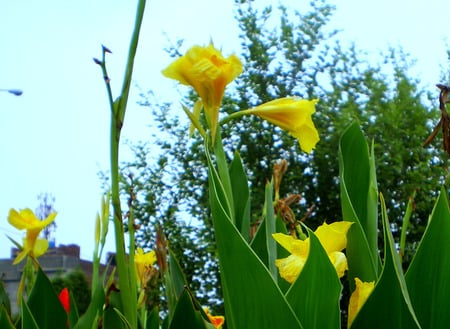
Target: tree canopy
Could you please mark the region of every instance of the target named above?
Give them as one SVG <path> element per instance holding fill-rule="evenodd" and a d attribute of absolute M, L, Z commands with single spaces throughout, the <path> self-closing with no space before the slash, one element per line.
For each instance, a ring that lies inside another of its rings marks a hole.
<path fill-rule="evenodd" d="M 430 133 L 439 113 L 436 107 L 434 94 L 430 96 L 408 72 L 413 61 L 398 48 L 391 49 L 374 64 L 354 45 L 345 48 L 339 40 L 339 34 L 327 28 L 334 8 L 323 0 L 312 2 L 307 10 L 297 11 L 290 7 L 257 9 L 250 0 L 235 0 L 236 12 L 235 18 L 240 30 L 241 49 L 236 51 L 244 65 L 244 71 L 223 99 L 223 112 L 230 114 L 276 98 L 290 96 L 319 100 L 314 118 L 321 140 L 311 155 L 302 153 L 295 139 L 273 126 L 254 117 L 245 117 L 237 121 L 232 121 L 221 127 L 225 149 L 230 155 L 238 151 L 248 171 L 252 193 L 252 221 L 256 222 L 260 216 L 264 201 L 264 184 L 271 178 L 273 165 L 280 159 L 286 159 L 289 167 L 283 179 L 280 195 L 299 194 L 303 198 L 293 210 L 297 219 L 302 218 L 314 204 L 306 223 L 313 228 L 323 223 L 341 219 L 339 192 L 338 145 L 341 132 L 353 121 L 359 122 L 373 146 L 378 169 L 377 176 L 379 188 L 386 200 L 395 234 L 400 228 L 409 197 L 415 194 L 415 208 L 408 237 L 409 248 L 413 249 L 423 231 L 437 191 L 445 176 L 439 141 L 432 142 L 436 147 L 423 148 L 422 144 Z M 133 195 L 132 210 L 140 226 L 136 241 L 151 248 L 154 242 L 154 225 L 161 225 L 188 278 L 202 303 L 213 307 L 221 305 L 221 294 L 209 208 L 202 140 L 195 134 L 189 138 L 188 123 L 181 110 L 179 115 L 172 115 L 178 105 L 154 103 L 150 93 L 142 95 L 141 105 L 148 106 L 159 128 L 154 133 L 155 142 L 162 150 L 155 159 L 153 148 L 155 144 L 141 143 L 131 146 L 136 158 L 122 166 L 123 178 L 122 190 L 124 195 Z M 182 102 L 191 107 L 197 96 L 190 92 Z M 176 55 L 183 46 L 179 42 L 169 53 Z"/>

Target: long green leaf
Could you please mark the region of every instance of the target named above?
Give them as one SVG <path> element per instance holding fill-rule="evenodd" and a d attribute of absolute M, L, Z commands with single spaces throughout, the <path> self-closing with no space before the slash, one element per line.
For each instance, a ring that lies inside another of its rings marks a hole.
<path fill-rule="evenodd" d="M 174 314 L 173 313 L 178 302 L 178 298 L 185 289 L 187 282 L 182 270 L 177 259 L 175 255 L 169 247 L 169 260 L 168 264 L 169 266 L 168 270 L 164 275 L 166 290 L 165 292 L 168 304 L 169 312 L 169 322 Z"/>
<path fill-rule="evenodd" d="M 195 310 L 194 303 L 188 291 L 184 290 L 178 300 L 175 310 L 174 315 L 171 321 L 169 329 L 182 329 L 186 328 L 199 329 L 206 329 L 206 325 L 205 321 L 202 316 L 200 310 Z"/>
<path fill-rule="evenodd" d="M 449 301 L 450 291 L 450 213 L 445 189 L 443 187 L 430 218 L 428 225 L 414 257 L 406 274 L 406 281 L 410 295 L 411 301 L 416 313 L 417 317 L 423 328 L 446 328 L 450 323 Z"/>
<path fill-rule="evenodd" d="M 15 328 L 11 320 L 9 312 L 6 309 L 4 305 L 0 304 L 0 328 L 5 329 L 13 329 Z"/>
<path fill-rule="evenodd" d="M 43 271 L 39 267 L 35 283 L 28 299 L 27 304 L 39 328 L 43 329 L 64 328 L 68 320 L 67 315 L 50 281 Z"/>
<path fill-rule="evenodd" d="M 95 288 L 94 286 L 94 292 L 90 303 L 86 311 L 79 319 L 77 323 L 74 327 L 76 329 L 89 329 L 94 328 L 98 319 L 102 314 L 105 301 L 105 296 L 104 291 L 102 286 L 99 282 Z"/>
<path fill-rule="evenodd" d="M 276 233 L 276 223 L 274 211 L 273 200 L 273 183 L 266 183 L 265 192 L 265 218 L 264 225 L 265 223 L 266 241 L 266 247 L 268 255 L 268 267 L 269 271 L 276 282 L 277 282 L 278 278 L 278 272 L 275 263 L 276 258 L 277 260 L 277 245 L 276 241 L 272 238 L 272 234 Z"/>
<path fill-rule="evenodd" d="M 388 221 L 384 199 L 380 196 L 381 201 L 383 226 L 385 247 L 384 252 L 384 263 L 380 278 L 371 294 L 359 312 L 351 325 L 351 329 L 360 329 L 373 328 L 375 324 L 377 328 L 390 329 L 407 328 L 409 329 L 421 327 L 416 317 L 410 300 L 399 257 L 396 250 Z"/>
<path fill-rule="evenodd" d="M 232 329 L 243 329 L 247 328 L 270 329 L 276 328 L 293 329 L 302 328 L 298 320 L 281 291 L 273 279 L 270 273 L 233 224 L 230 217 L 223 204 L 226 201 L 222 199 L 225 194 L 220 180 L 208 154 L 207 156 L 209 175 L 211 207 L 216 238 L 225 304 L 227 328 Z"/>
<path fill-rule="evenodd" d="M 40 328 L 35 319 L 31 311 L 26 302 L 22 298 L 21 309 L 21 319 L 22 329 L 40 329 Z"/>
<path fill-rule="evenodd" d="M 326 252 L 318 239 L 313 232 L 308 229 L 308 233 L 310 241 L 310 251 L 306 262 L 299 276 L 288 291 L 286 296 L 291 306 L 305 328 L 336 329 L 340 328 L 340 308 L 339 303 L 342 287 L 334 267 L 330 261 Z"/>
<path fill-rule="evenodd" d="M 236 221 L 236 226 L 244 238 L 249 242 L 250 236 L 250 193 L 248 185 L 248 180 L 239 153 L 236 152 L 230 166 L 229 170 L 232 190 L 234 202 L 234 210 Z"/>
<path fill-rule="evenodd" d="M 0 307 L 3 305 L 5 308 L 5 310 L 9 315 L 11 310 L 10 306 L 10 302 L 9 297 L 4 287 L 4 282 L 2 281 L 0 281 Z"/>
<path fill-rule="evenodd" d="M 375 168 L 373 156 L 369 154 L 367 143 L 358 125 L 355 122 L 346 129 L 341 138 L 339 146 L 339 161 L 341 200 L 343 219 L 347 221 L 351 221 L 356 222 L 350 229 L 347 235 L 348 239 L 347 250 L 347 254 L 349 266 L 349 270 L 348 275 L 352 286 L 353 284 L 353 278 L 358 277 L 364 281 L 375 281 L 378 275 L 380 264 L 377 241 L 378 234 L 377 229 L 377 208 L 378 206 L 376 184 Z"/>

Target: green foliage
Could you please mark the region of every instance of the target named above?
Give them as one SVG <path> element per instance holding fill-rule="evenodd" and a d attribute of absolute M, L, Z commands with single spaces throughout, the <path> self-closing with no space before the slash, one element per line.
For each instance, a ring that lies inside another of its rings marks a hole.
<path fill-rule="evenodd" d="M 90 302 L 91 298 L 91 291 L 90 286 L 84 273 L 81 269 L 77 269 L 70 272 L 63 277 L 59 276 L 53 279 L 52 283 L 55 289 L 58 294 L 63 288 L 67 288 L 72 295 L 76 303 L 77 309 L 80 314 L 84 314 Z"/>
<path fill-rule="evenodd" d="M 265 183 L 271 176 L 273 163 L 282 158 L 288 160 L 289 168 L 283 179 L 280 195 L 299 194 L 304 197 L 299 206 L 293 209 L 297 218 L 301 218 L 309 207 L 314 206 L 314 210 L 306 222 L 313 229 L 324 221 L 342 220 L 339 184 L 338 151 L 340 134 L 354 120 L 360 123 L 369 140 L 373 140 L 373 154 L 377 161 L 378 188 L 386 197 L 387 208 L 396 239 L 399 234 L 399 230 L 409 196 L 415 193 L 416 210 L 412 215 L 404 260 L 407 266 L 423 231 L 435 196 L 434 189 L 443 179 L 445 172 L 440 168 L 439 151 L 435 148 L 421 148 L 422 144 L 431 131 L 430 123 L 439 112 L 429 109 L 429 97 L 407 73 L 412 62 L 398 49 L 394 49 L 379 61 L 383 64 L 368 63 L 367 59 L 354 45 L 345 50 L 337 40 L 337 32 L 326 30 L 334 8 L 325 1 L 316 1 L 298 12 L 281 5 L 277 10 L 270 7 L 259 10 L 254 7 L 253 1 L 236 1 L 236 20 L 241 32 L 240 37 L 242 48 L 240 56 L 245 69 L 223 101 L 223 110 L 228 113 L 249 108 L 274 98 L 289 96 L 320 99 L 314 119 L 322 140 L 311 155 L 301 154 L 297 143 L 292 137 L 260 119 L 249 116 L 221 127 L 225 153 L 230 159 L 235 150 L 239 151 L 251 189 L 251 202 L 234 211 L 253 214 L 247 219 L 253 223 L 261 220 L 261 210 L 265 200 Z M 156 157 L 149 143 L 134 145 L 135 160 L 122 166 L 123 177 L 133 174 L 133 180 L 123 179 L 122 192 L 127 196 L 132 187 L 137 197 L 133 205 L 134 215 L 141 226 L 137 236 L 137 242 L 152 247 L 154 239 L 152 232 L 155 223 L 162 226 L 193 290 L 205 305 L 220 305 L 221 295 L 215 251 L 214 233 L 208 201 L 203 141 L 197 137 L 189 138 L 186 122 L 170 114 L 170 104 L 155 104 L 149 95 L 142 94 L 142 104 L 150 107 L 160 131 L 154 133 L 155 144 L 164 151 Z M 368 250 L 374 255 L 376 239 L 372 235 Z M 190 105 L 197 99 L 192 92 L 184 101 Z M 181 42 L 169 52 L 177 56 Z"/>
<path fill-rule="evenodd" d="M 450 322 L 450 314 L 447 310 L 450 287 L 448 276 L 450 272 L 450 250 L 444 246 L 450 241 L 450 215 L 446 191 L 443 187 L 429 220 L 425 233 L 420 242 L 419 246 L 408 270 L 406 274 L 406 280 L 412 304 L 416 312 L 417 317 L 423 328 L 436 328 L 443 327 Z"/>

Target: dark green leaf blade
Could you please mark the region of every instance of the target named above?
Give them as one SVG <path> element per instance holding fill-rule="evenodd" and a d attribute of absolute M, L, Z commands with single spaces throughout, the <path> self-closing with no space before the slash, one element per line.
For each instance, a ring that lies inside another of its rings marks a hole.
<path fill-rule="evenodd" d="M 445 328 L 450 322 L 449 302 L 450 290 L 450 251 L 449 247 L 450 237 L 450 213 L 445 189 L 443 187 L 430 218 L 426 230 L 408 270 L 406 274 L 406 281 L 412 304 L 414 308 L 418 319 L 423 328 Z"/>
<path fill-rule="evenodd" d="M 43 329 L 64 328 L 68 320 L 67 315 L 50 281 L 41 268 L 39 268 L 35 283 L 28 299 L 27 304 L 39 328 Z"/>
<path fill-rule="evenodd" d="M 310 251 L 306 262 L 299 276 L 288 291 L 286 297 L 291 306 L 305 328 L 336 329 L 340 328 L 340 310 L 339 303 L 342 287 L 334 267 L 330 261 L 326 252 L 318 239 L 313 232 L 308 229 L 308 233 L 310 241 Z"/>
<path fill-rule="evenodd" d="M 346 129 L 341 138 L 339 146 L 339 161 L 341 200 L 343 220 L 355 222 L 350 229 L 348 233 L 347 255 L 349 266 L 349 270 L 348 275 L 350 280 L 350 284 L 353 285 L 353 278 L 358 277 L 364 281 L 374 281 L 378 276 L 380 265 L 380 260 L 378 254 L 377 208 L 378 204 L 376 188 L 376 183 L 374 159 L 369 154 L 367 143 L 362 132 L 357 124 L 355 122 Z"/>
<path fill-rule="evenodd" d="M 250 193 L 248 185 L 248 181 L 239 153 L 236 152 L 230 166 L 229 170 L 232 190 L 234 202 L 234 210 L 236 222 L 236 226 L 244 238 L 249 242 L 250 236 Z"/>
<path fill-rule="evenodd" d="M 229 215 L 222 204 L 224 195 L 220 181 L 208 154 L 207 157 L 209 171 L 210 199 L 217 244 L 225 304 L 227 328 L 232 329 L 250 328 L 269 329 L 277 328 L 292 329 L 302 328 L 284 296 L 273 279 L 270 273 L 233 224 Z"/>
<path fill-rule="evenodd" d="M 384 200 L 381 195 L 382 216 L 385 246 L 384 254 L 385 256 L 384 263 L 381 275 L 372 292 L 352 323 L 351 329 L 368 328 L 372 328 L 375 323 L 378 328 L 390 329 L 407 328 L 421 328 L 416 317 L 410 300 L 398 254 L 395 248 L 394 241 L 390 228 L 386 212 Z"/>
<path fill-rule="evenodd" d="M 169 329 L 181 329 L 185 328 L 200 329 L 206 329 L 206 325 L 205 321 L 202 316 L 200 310 L 196 310 L 193 302 L 189 292 L 185 289 L 181 294 L 178 300 L 174 313 L 173 317 L 171 321 Z"/>

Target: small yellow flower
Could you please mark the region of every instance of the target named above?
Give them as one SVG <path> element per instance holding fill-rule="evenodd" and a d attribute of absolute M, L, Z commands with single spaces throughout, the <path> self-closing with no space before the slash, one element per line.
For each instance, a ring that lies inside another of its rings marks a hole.
<path fill-rule="evenodd" d="M 363 282 L 358 278 L 355 277 L 355 281 L 356 287 L 350 298 L 349 304 L 348 315 L 348 326 L 350 327 L 356 315 L 364 304 L 369 296 L 373 290 L 375 285 L 375 281 L 369 282 Z"/>
<path fill-rule="evenodd" d="M 140 287 L 145 287 L 147 283 L 150 278 L 152 265 L 157 261 L 155 251 L 151 251 L 146 253 L 145 254 L 142 248 L 137 248 L 134 258 L 136 270 L 136 276 L 137 280 L 140 284 Z"/>
<path fill-rule="evenodd" d="M 287 97 L 271 101 L 258 106 L 252 109 L 248 110 L 246 114 L 254 114 L 287 131 L 293 136 L 298 139 L 302 150 L 308 153 L 312 151 L 319 140 L 319 136 L 312 120 L 311 116 L 315 111 L 315 105 L 319 100 L 307 100 L 291 97 Z"/>
<path fill-rule="evenodd" d="M 242 71 L 242 63 L 234 54 L 225 59 L 220 51 L 211 44 L 206 47 L 194 46 L 188 50 L 186 54 L 176 60 L 171 64 L 162 72 L 166 77 L 174 79 L 185 85 L 191 85 L 201 98 L 212 137 L 214 139 L 218 118 L 218 113 L 221 103 L 226 85 L 235 79 Z"/>
<path fill-rule="evenodd" d="M 209 309 L 210 308 L 204 307 L 203 309 L 206 314 L 207 315 L 210 322 L 216 329 L 221 329 L 225 321 L 225 320 L 224 316 L 214 316 L 210 314 Z"/>
<path fill-rule="evenodd" d="M 346 234 L 353 222 L 342 221 L 329 224 L 325 223 L 318 227 L 315 233 L 328 255 L 337 272 L 338 276 L 342 277 L 348 268 L 346 257 L 341 251 L 346 247 L 347 241 Z M 310 239 L 300 240 L 294 239 L 291 235 L 287 235 L 282 233 L 275 233 L 272 236 L 282 247 L 291 253 L 287 258 L 277 259 L 275 263 L 279 270 L 280 276 L 290 283 L 293 283 L 298 277 L 306 262 L 309 253 Z"/>
<path fill-rule="evenodd" d="M 16 264 L 20 262 L 28 255 L 34 258 L 36 258 L 44 254 L 48 248 L 48 241 L 44 239 L 38 239 L 38 236 L 42 230 L 51 223 L 53 222 L 57 214 L 56 211 L 43 220 L 39 220 L 33 212 L 33 211 L 27 208 L 18 212 L 14 209 L 11 209 L 8 216 L 8 221 L 11 225 L 20 230 L 26 230 L 26 236 L 23 241 L 22 251 L 17 256 L 13 263 Z"/>

